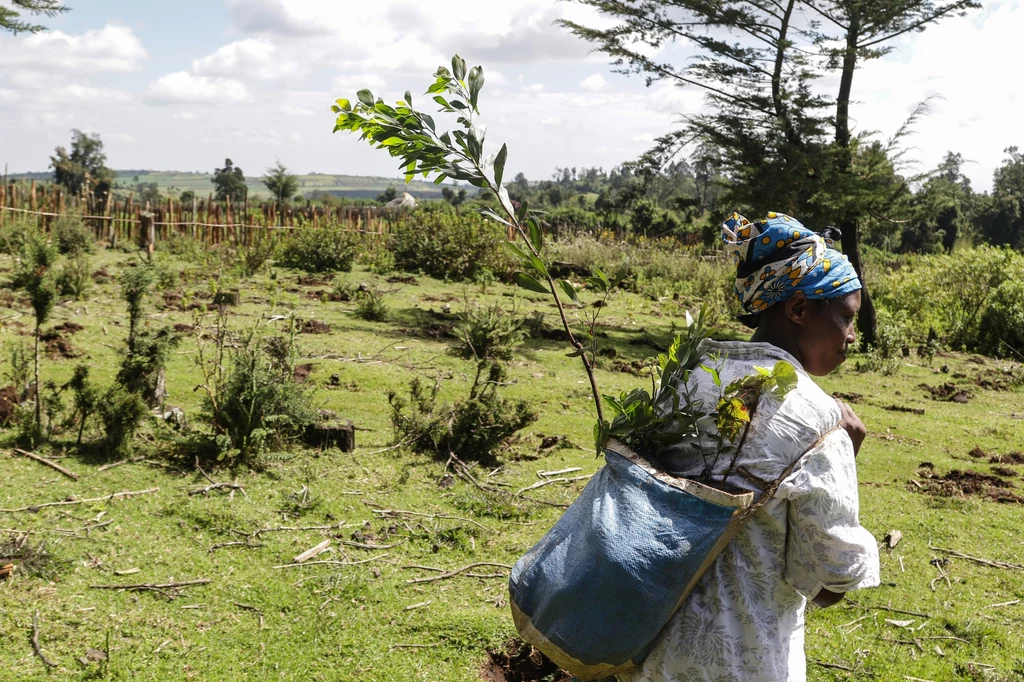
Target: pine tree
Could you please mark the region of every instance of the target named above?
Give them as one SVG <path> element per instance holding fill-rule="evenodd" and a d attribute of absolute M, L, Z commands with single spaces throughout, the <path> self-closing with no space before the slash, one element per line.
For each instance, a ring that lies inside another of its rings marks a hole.
<path fill-rule="evenodd" d="M 12 8 L 0 4 L 0 31 L 8 31 L 14 34 L 25 32 L 34 33 L 46 30 L 46 27 L 26 21 L 21 18 L 22 11 L 32 15 L 43 15 L 50 18 L 71 10 L 67 7 L 62 5 L 56 0 L 12 0 Z"/>

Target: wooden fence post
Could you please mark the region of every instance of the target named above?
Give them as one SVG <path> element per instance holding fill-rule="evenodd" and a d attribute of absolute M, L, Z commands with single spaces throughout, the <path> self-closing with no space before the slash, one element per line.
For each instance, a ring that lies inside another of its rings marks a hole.
<path fill-rule="evenodd" d="M 139 214 L 141 224 L 139 234 L 139 247 L 146 251 L 148 257 L 152 258 L 154 249 L 155 235 L 154 214 L 149 211 L 144 211 Z"/>

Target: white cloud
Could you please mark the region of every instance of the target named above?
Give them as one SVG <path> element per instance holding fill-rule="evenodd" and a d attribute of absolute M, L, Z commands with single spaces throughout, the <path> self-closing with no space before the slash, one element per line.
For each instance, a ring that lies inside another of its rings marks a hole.
<path fill-rule="evenodd" d="M 72 35 L 59 31 L 46 31 L 13 40 L 0 53 L 0 66 L 49 73 L 89 73 L 128 72 L 140 70 L 148 56 L 141 42 L 130 27 L 108 24 L 103 29 L 87 31 L 80 35 Z"/>
<path fill-rule="evenodd" d="M 366 88 L 372 90 L 375 94 L 384 89 L 387 83 L 382 77 L 376 74 L 368 73 L 345 73 L 334 78 L 332 82 L 332 90 L 340 93 L 338 97 L 345 96 L 344 93 L 354 94 L 358 90 Z"/>
<path fill-rule="evenodd" d="M 580 83 L 580 87 L 584 90 L 591 92 L 597 92 L 603 90 L 607 86 L 607 82 L 603 75 L 599 73 L 597 73 L 583 79 Z"/>
<path fill-rule="evenodd" d="M 286 104 L 280 107 L 280 111 L 287 116 L 298 117 L 311 117 L 316 115 L 312 109 L 306 107 L 296 106 Z"/>
<path fill-rule="evenodd" d="M 556 126 L 561 124 L 561 119 L 557 117 L 549 117 L 542 120 L 541 119 L 540 126 Z"/>
<path fill-rule="evenodd" d="M 193 112 L 187 111 L 183 111 L 181 112 L 177 112 L 173 115 L 173 119 L 188 122 L 199 121 L 204 119 L 200 116 Z"/>
<path fill-rule="evenodd" d="M 159 104 L 189 103 L 196 104 L 230 104 L 242 102 L 250 98 L 245 84 L 231 78 L 199 76 L 183 71 L 164 75 L 149 86 L 146 100 Z"/>
<path fill-rule="evenodd" d="M 307 67 L 295 60 L 286 58 L 278 52 L 272 41 L 264 36 L 237 41 L 221 47 L 212 54 L 193 60 L 192 65 L 193 73 L 204 76 L 225 77 L 246 80 L 257 80 L 270 81 L 285 78 L 294 78 L 305 71 Z"/>

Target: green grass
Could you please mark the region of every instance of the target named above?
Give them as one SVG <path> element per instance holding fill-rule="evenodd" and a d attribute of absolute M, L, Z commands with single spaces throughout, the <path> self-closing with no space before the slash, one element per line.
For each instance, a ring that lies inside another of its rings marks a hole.
<path fill-rule="evenodd" d="M 346 276 L 383 290 L 392 315 L 385 324 L 356 317 L 356 303 L 322 303 L 315 293 L 331 286 L 298 286 L 294 271 L 276 271 L 284 290 L 271 311 L 266 276 L 243 285 L 243 304 L 232 311 L 232 324 L 241 328 L 261 314 L 289 312 L 330 323 L 332 334 L 299 336 L 303 361 L 313 362 L 318 402 L 359 425 L 356 453 L 293 451 L 269 456 L 263 473 L 221 469 L 207 472 L 216 480 L 242 483 L 247 494 L 187 495 L 187 489 L 207 482 L 190 464 L 167 458 L 160 442 L 139 443 L 147 460 L 98 471 L 107 460 L 81 458 L 72 451 L 41 450 L 82 476 L 76 483 L 26 458 L 4 455 L 0 508 L 159 487 L 159 492 L 123 500 L 0 514 L 0 529 L 24 530 L 66 564 L 49 579 L 18 573 L 0 584 L 0 679 L 96 679 L 477 680 L 488 648 L 500 646 L 514 632 L 505 599 L 506 578 L 456 578 L 412 585 L 407 580 L 436 574 L 409 565 L 453 569 L 479 561 L 510 565 L 556 521 L 558 508 L 482 492 L 461 480 L 442 490 L 443 462 L 387 447 L 392 443 L 387 392 L 404 391 L 413 375 L 450 374 L 442 393 L 450 398 L 467 391 L 474 365 L 448 351 L 447 342 L 419 333 L 427 323 L 449 323 L 467 296 L 488 300 L 514 294 L 509 286 L 465 287 L 420 277 L 418 284 L 391 284 L 363 270 Z M 932 402 L 917 385 L 942 383 L 961 372 L 960 384 L 1008 364 L 956 355 L 936 357 L 932 368 L 914 357 L 894 377 L 858 373 L 850 366 L 820 382 L 826 390 L 864 395 L 855 408 L 871 432 L 859 455 L 862 522 L 880 540 L 890 529 L 902 530 L 903 539 L 892 552 L 882 549 L 882 587 L 850 596 L 859 604 L 928 614 L 928 618 L 844 605 L 808 613 L 808 659 L 853 669 L 854 673 L 809 663 L 809 679 L 1024 679 L 1024 573 L 949 559 L 949 584 L 939 580 L 930 544 L 990 559 L 1024 564 L 1020 505 L 925 496 L 906 483 L 927 460 L 942 474 L 953 468 L 990 472 L 990 465 L 967 454 L 975 445 L 1001 454 L 1022 448 L 1022 393 L 973 389 L 974 398 L 966 404 Z M 582 370 L 557 341 L 527 340 L 511 363 L 508 396 L 527 399 L 541 418 L 490 467 L 477 467 L 475 475 L 513 491 L 539 481 L 537 472 L 577 466 L 587 475 L 600 466 L 591 449 L 592 403 Z M 667 342 L 682 311 L 678 303 L 620 293 L 602 313 L 603 343 L 616 348 L 616 359 L 602 358 L 598 378 L 604 393 L 628 389 L 642 380 L 612 369 L 612 362 L 641 360 Z M 82 358 L 44 362 L 44 377 L 65 380 L 77 361 L 87 362 L 101 385 L 111 382 L 128 320 L 113 283 L 95 286 L 87 301 L 60 303 L 49 326 L 72 320 L 86 327 L 70 338 Z M 194 340 L 186 337 L 168 366 L 169 403 L 183 407 L 194 425 L 200 423 Z M 198 579 L 212 579 L 171 601 L 155 593 L 90 589 L 94 585 Z M 0 348 L 28 338 L 28 309 L 10 297 L 1 309 Z M 334 551 L 317 559 L 371 562 L 353 565 L 274 569 L 330 536 Z M 536 498 L 567 505 L 582 490 L 583 481 L 531 491 Z M 272 532 L 256 537 L 257 547 L 213 545 L 240 541 L 260 527 L 337 525 L 340 529 Z M 161 309 L 157 295 L 149 308 L 148 324 L 191 323 L 191 314 Z M 37 610 L 42 650 L 59 666 L 48 675 L 28 642 Z M 554 310 L 541 296 L 522 297 L 521 312 L 542 311 L 553 326 Z M 105 649 L 109 637 L 109 667 L 78 662 L 88 648 Z M 538 454 L 540 435 L 565 435 L 572 446 Z M 115 274 L 130 255 L 103 251 L 95 260 Z M 893 403 L 926 409 L 923 416 L 884 410 Z M 395 548 L 370 550 L 340 544 L 354 539 Z M 205 291 L 202 272 L 179 289 Z M 386 518 L 382 509 L 416 512 Z M 726 326 L 721 334 L 735 338 L 742 330 Z M 103 511 L 100 528 L 84 531 Z"/>

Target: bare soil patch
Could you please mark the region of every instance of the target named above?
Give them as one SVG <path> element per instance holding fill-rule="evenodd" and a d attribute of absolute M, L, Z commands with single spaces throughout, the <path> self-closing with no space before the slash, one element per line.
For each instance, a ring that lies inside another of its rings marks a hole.
<path fill-rule="evenodd" d="M 16 411 L 16 407 L 20 402 L 17 388 L 13 385 L 10 385 L 0 388 L 0 426 L 6 426 L 10 421 Z"/>
<path fill-rule="evenodd" d="M 927 384 L 920 384 L 919 388 L 923 389 L 931 399 L 938 401 L 961 403 L 967 403 L 973 395 L 967 390 L 962 388 L 955 384 L 947 382 L 938 386 L 931 386 Z"/>
<path fill-rule="evenodd" d="M 309 377 L 313 368 L 313 363 L 302 363 L 304 364 L 299 364 L 294 367 L 292 378 L 297 383 L 304 383 Z"/>
<path fill-rule="evenodd" d="M 85 327 L 72 321 L 68 321 L 53 327 L 54 331 L 70 334 L 74 334 L 85 329 Z"/>
<path fill-rule="evenodd" d="M 44 342 L 44 351 L 51 360 L 64 359 L 78 358 L 80 354 L 69 341 L 62 336 L 56 329 L 52 329 L 40 335 L 40 340 Z"/>
<path fill-rule="evenodd" d="M 864 395 L 857 393 L 833 392 L 831 396 L 845 402 L 853 404 L 858 404 L 862 399 Z"/>
<path fill-rule="evenodd" d="M 326 323 L 316 320 L 308 320 L 300 327 L 300 333 L 307 334 L 327 334 L 331 333 L 331 327 Z"/>
<path fill-rule="evenodd" d="M 518 639 L 513 637 L 502 648 L 488 651 L 488 660 L 481 669 L 481 677 L 486 682 L 569 682 L 572 678 L 539 651 Z"/>
<path fill-rule="evenodd" d="M 970 470 L 953 470 L 942 476 L 937 476 L 931 463 L 925 462 L 918 469 L 918 475 L 923 481 L 913 483 L 909 489 L 926 494 L 941 497 L 982 497 L 998 502 L 1024 504 L 1024 498 L 1010 491 L 1017 486 L 999 477 Z"/>
<path fill-rule="evenodd" d="M 643 361 L 637 360 L 628 361 L 624 360 L 616 360 L 611 363 L 609 369 L 612 371 L 627 373 L 637 376 L 646 376 L 645 367 Z"/>

